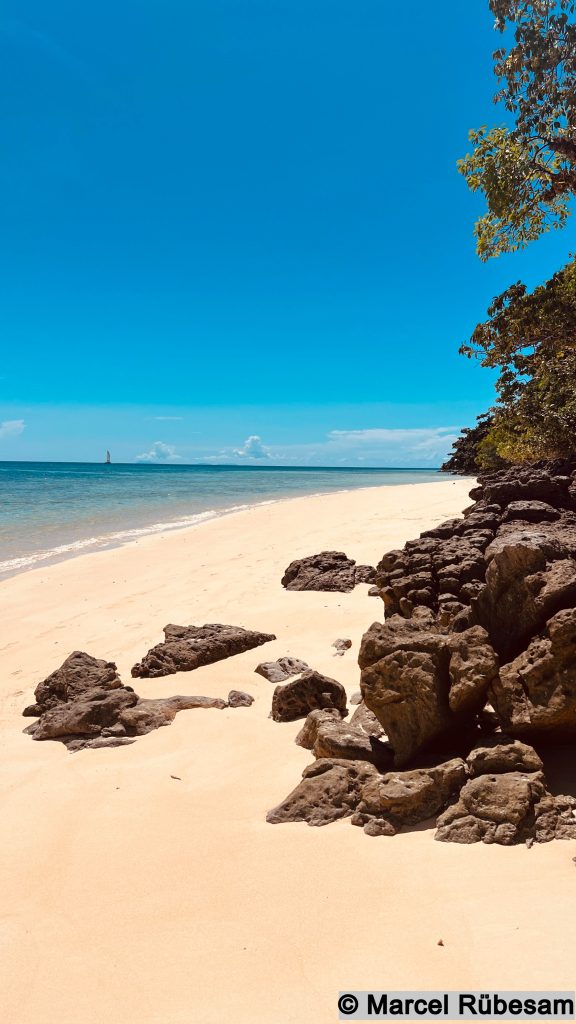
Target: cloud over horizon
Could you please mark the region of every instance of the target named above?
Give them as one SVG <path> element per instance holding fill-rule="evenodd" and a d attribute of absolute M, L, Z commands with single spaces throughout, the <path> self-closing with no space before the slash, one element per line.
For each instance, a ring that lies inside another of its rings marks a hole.
<path fill-rule="evenodd" d="M 138 462 L 159 463 L 176 462 L 181 460 L 182 457 L 177 453 L 175 447 L 160 441 L 156 441 L 152 445 L 149 451 L 136 456 L 134 460 Z"/>
<path fill-rule="evenodd" d="M 260 460 L 272 458 L 271 450 L 263 444 L 262 439 L 257 435 L 250 435 L 245 441 L 242 449 L 233 449 L 233 455 L 242 458 L 247 458 Z"/>

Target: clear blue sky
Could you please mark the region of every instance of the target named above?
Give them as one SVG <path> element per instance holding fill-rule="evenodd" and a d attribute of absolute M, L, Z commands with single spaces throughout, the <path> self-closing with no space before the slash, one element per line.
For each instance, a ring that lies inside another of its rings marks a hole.
<path fill-rule="evenodd" d="M 525 252 L 482 265 L 475 255 L 472 229 L 482 201 L 468 192 L 454 165 L 467 148 L 467 129 L 503 118 L 492 104 L 491 54 L 497 42 L 486 0 L 417 0 L 407 4 L 368 0 L 117 0 L 88 5 L 69 0 L 5 0 L 0 15 L 0 86 L 2 126 L 0 267 L 2 357 L 0 379 L 0 458 L 100 459 L 108 446 L 117 462 L 136 458 L 326 464 L 437 464 L 456 428 L 472 421 L 492 400 L 491 376 L 456 353 L 494 295 L 519 277 L 534 285 L 566 261 L 573 243 L 573 228 L 544 239 Z"/>

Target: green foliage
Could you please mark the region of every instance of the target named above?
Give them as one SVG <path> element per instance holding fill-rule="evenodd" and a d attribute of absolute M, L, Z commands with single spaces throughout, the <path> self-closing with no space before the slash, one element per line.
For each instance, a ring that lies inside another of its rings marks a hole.
<path fill-rule="evenodd" d="M 498 369 L 497 389 L 498 399 L 486 437 L 480 439 L 478 458 L 481 464 L 494 452 L 506 461 L 519 462 L 562 457 L 574 451 L 576 432 L 576 262 L 573 258 L 563 269 L 531 293 L 519 282 L 494 299 L 488 310 L 488 319 L 475 328 L 470 342 L 461 347 L 462 353 L 479 359 L 484 366 Z"/>
<path fill-rule="evenodd" d="M 513 117 L 513 127 L 481 128 L 470 133 L 473 149 L 458 165 L 472 190 L 484 193 L 488 211 L 476 223 L 477 250 L 482 260 L 521 248 L 548 230 L 562 227 L 566 221 L 570 196 L 576 192 L 576 25 L 568 20 L 576 9 L 576 0 L 488 0 L 499 31 L 513 30 L 514 44 L 508 52 L 504 47 L 494 52 L 494 68 L 500 87 L 495 97 Z"/>
<path fill-rule="evenodd" d="M 473 428 L 464 428 L 461 434 L 454 443 L 450 456 L 441 468 L 445 472 L 467 475 L 476 475 L 480 469 L 499 468 L 505 465 L 505 461 L 499 456 L 491 439 L 494 417 L 492 413 L 487 413 L 478 417 L 476 424 Z"/>

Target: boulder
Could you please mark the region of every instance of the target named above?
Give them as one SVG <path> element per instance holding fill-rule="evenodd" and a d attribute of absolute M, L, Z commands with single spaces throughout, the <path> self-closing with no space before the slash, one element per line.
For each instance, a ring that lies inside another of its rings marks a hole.
<path fill-rule="evenodd" d="M 37 703 L 23 712 L 38 718 L 24 730 L 36 740 L 61 740 L 71 752 L 88 747 L 120 746 L 132 742 L 131 738 L 171 723 L 178 711 L 190 708 L 207 707 L 223 708 L 228 706 L 226 702 L 217 698 L 176 696 L 154 700 L 141 700 L 131 687 L 123 686 L 113 663 L 94 658 L 84 652 L 74 652 L 60 667 L 36 687 L 35 694 Z"/>
<path fill-rule="evenodd" d="M 371 775 L 362 787 L 361 796 L 352 823 L 363 827 L 370 834 L 391 834 L 391 830 L 396 831 L 404 826 L 413 825 L 434 817 L 462 787 L 466 781 L 467 771 L 464 761 L 457 758 L 434 767 L 401 772 L 389 772 L 383 775 Z M 382 823 L 386 823 L 387 829 L 382 830 Z"/>
<path fill-rule="evenodd" d="M 391 767 L 393 762 L 393 753 L 389 745 L 347 722 L 335 719 L 318 724 L 313 750 L 315 757 L 320 758 L 334 758 L 350 760 L 365 760 L 373 764 L 381 771 L 385 771 Z"/>
<path fill-rule="evenodd" d="M 554 797 L 546 791 L 545 780 L 541 772 L 508 772 L 504 774 L 483 774 L 471 779 L 462 789 L 457 803 L 447 809 L 437 821 L 436 840 L 463 843 L 483 842 L 512 845 L 524 842 L 547 842 L 554 838 L 576 838 L 576 800 L 572 797 Z"/>
<path fill-rule="evenodd" d="M 365 565 L 357 566 L 354 560 L 347 557 L 345 553 L 334 551 L 325 551 L 318 554 L 295 560 L 287 567 L 281 582 L 286 589 L 300 591 L 308 590 L 334 592 L 351 592 L 358 583 L 373 583 L 375 576 L 375 567 Z"/>
<path fill-rule="evenodd" d="M 520 520 L 525 522 L 538 523 L 544 521 L 555 521 L 560 518 L 561 512 L 549 504 L 545 502 L 534 500 L 513 501 L 505 508 L 504 515 L 504 521 Z"/>
<path fill-rule="evenodd" d="M 530 739 L 569 738 L 576 736 L 576 608 L 569 608 L 559 612 L 548 621 L 543 635 L 531 641 L 526 650 L 501 668 L 500 675 L 493 683 L 493 704 L 505 730 L 513 736 Z"/>
<path fill-rule="evenodd" d="M 133 666 L 131 673 L 133 677 L 155 677 L 168 675 L 181 671 L 191 671 L 199 667 L 219 661 L 255 648 L 275 639 L 275 635 L 252 631 L 236 626 L 217 624 L 209 624 L 202 626 L 179 626 L 170 624 L 164 628 L 165 641 L 152 648 L 139 663 Z"/>
<path fill-rule="evenodd" d="M 301 675 L 299 679 L 276 687 L 273 695 L 271 717 L 278 722 L 286 722 L 306 717 L 310 711 L 317 709 L 334 708 L 344 713 L 346 712 L 346 693 L 344 688 L 340 683 L 313 670 L 309 670 Z"/>
<path fill-rule="evenodd" d="M 399 616 L 394 616 L 383 624 L 375 623 L 363 637 L 359 657 L 362 695 L 367 706 L 382 724 L 395 752 L 396 766 L 405 765 L 420 751 L 439 738 L 462 728 L 467 722 L 472 725 L 475 714 L 483 708 L 488 690 L 498 672 L 498 663 L 484 630 L 476 626 L 460 634 L 441 633 L 428 618 L 406 620 Z"/>
<path fill-rule="evenodd" d="M 489 736 L 483 737 L 479 744 L 472 750 L 466 759 L 471 777 L 489 774 L 501 774 L 509 772 L 524 772 L 533 773 L 542 771 L 543 767 L 542 761 L 534 749 L 518 740 L 506 736 L 501 733 L 496 733 Z"/>
<path fill-rule="evenodd" d="M 301 746 L 306 749 L 312 750 L 314 746 L 320 726 L 328 722 L 338 722 L 342 720 L 342 715 L 341 711 L 335 708 L 329 708 L 327 709 L 315 709 L 308 714 L 304 723 L 295 740 L 296 744 Z"/>
<path fill-rule="evenodd" d="M 36 686 L 35 692 L 36 704 L 25 709 L 23 713 L 27 716 L 37 716 L 60 704 L 75 700 L 95 691 L 108 691 L 121 688 L 128 689 L 122 685 L 115 663 L 95 658 L 85 652 L 75 651 L 69 655 L 61 666 Z"/>
<path fill-rule="evenodd" d="M 294 675 L 297 675 L 310 669 L 307 663 L 296 658 L 290 657 L 284 657 L 275 661 L 263 662 L 256 667 L 255 672 L 261 675 L 270 682 L 279 683 L 284 681 Z"/>
<path fill-rule="evenodd" d="M 267 814 L 267 821 L 273 824 L 291 822 L 305 822 L 311 826 L 322 826 L 352 814 L 359 802 L 362 786 L 376 771 L 373 765 L 363 760 L 355 761 L 336 759 L 319 759 L 304 770 L 302 780 L 285 800 Z"/>

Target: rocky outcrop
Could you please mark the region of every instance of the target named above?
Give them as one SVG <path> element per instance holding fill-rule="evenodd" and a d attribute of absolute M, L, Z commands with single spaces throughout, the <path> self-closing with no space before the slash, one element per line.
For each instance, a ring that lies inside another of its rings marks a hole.
<path fill-rule="evenodd" d="M 289 822 L 305 822 L 311 826 L 322 826 L 352 814 L 359 802 L 363 785 L 377 770 L 364 760 L 356 761 L 323 758 L 316 761 L 304 770 L 302 780 L 286 799 L 267 814 L 266 820 L 273 824 Z"/>
<path fill-rule="evenodd" d="M 277 686 L 273 695 L 271 717 L 278 722 L 287 722 L 306 717 L 314 709 L 333 708 L 346 713 L 346 693 L 344 687 L 338 682 L 315 671 L 311 670 L 304 673 L 297 679 L 284 685 Z"/>
<path fill-rule="evenodd" d="M 242 627 L 218 624 L 209 624 L 202 626 L 181 626 L 170 624 L 164 628 L 165 640 L 151 649 L 140 662 L 133 666 L 131 673 L 133 677 L 159 677 L 182 671 L 191 671 L 199 667 L 219 661 L 255 648 L 275 639 L 275 635 L 247 630 Z"/>
<path fill-rule="evenodd" d="M 309 669 L 308 663 L 293 657 L 282 657 L 276 661 L 262 662 L 256 667 L 255 672 L 259 674 L 272 683 L 279 683 L 284 681 L 294 675 L 297 675 Z"/>
<path fill-rule="evenodd" d="M 576 739 L 576 461 L 513 469 L 483 476 L 471 495 L 475 500 L 460 519 L 450 520 L 381 558 L 371 592 L 382 597 L 386 619 L 370 626 L 360 646 L 361 700 L 350 722 L 343 722 L 338 711 L 313 711 L 298 738 L 319 758 L 309 769 L 315 779 L 319 764 L 326 775 L 326 798 L 321 784 L 310 790 L 302 782 L 293 795 L 302 821 L 310 814 L 318 824 L 333 819 L 335 803 L 340 809 L 336 817 L 353 810 L 353 821 L 371 835 L 388 835 L 438 815 L 436 838 L 442 841 L 514 844 L 576 838 L 576 798 L 550 793 L 546 780 L 547 760 L 554 778 L 557 743 Z M 367 765 L 368 775 L 351 783 L 342 765 Z M 385 761 L 394 753 L 394 771 Z M 348 796 L 335 798 L 343 787 Z"/>
<path fill-rule="evenodd" d="M 114 663 L 95 658 L 84 652 L 77 652 L 70 655 L 60 667 L 37 686 L 35 691 L 36 703 L 23 710 L 25 716 L 38 718 L 24 730 L 36 740 L 59 740 L 72 751 L 90 747 L 116 746 L 132 742 L 134 738 L 171 723 L 178 711 L 194 708 L 225 708 L 229 704 L 222 699 L 197 696 L 175 696 L 153 700 L 141 699 L 130 686 L 123 686 Z"/>
<path fill-rule="evenodd" d="M 332 551 L 325 551 L 318 554 L 295 560 L 287 567 L 281 582 L 286 589 L 300 591 L 306 590 L 336 592 L 351 592 L 358 583 L 372 583 L 376 572 L 373 567 L 363 565 L 359 566 L 342 552 Z"/>

